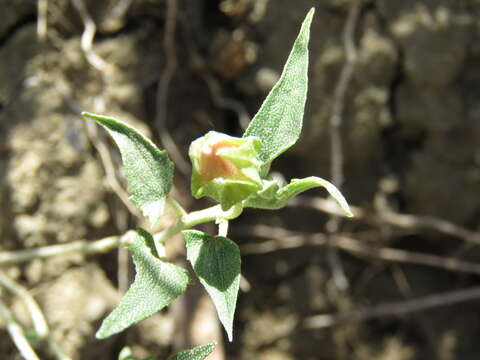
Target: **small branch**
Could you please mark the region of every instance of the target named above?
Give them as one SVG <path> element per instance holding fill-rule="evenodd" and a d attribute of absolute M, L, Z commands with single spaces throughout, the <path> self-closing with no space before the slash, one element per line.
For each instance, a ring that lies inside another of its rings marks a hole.
<path fill-rule="evenodd" d="M 171 156 L 179 170 L 184 174 L 190 174 L 190 166 L 181 153 L 170 134 L 167 127 L 168 109 L 168 99 L 170 84 L 176 71 L 177 63 L 175 49 L 175 31 L 177 19 L 177 0 L 167 0 L 167 11 L 165 25 L 163 44 L 166 61 L 165 67 L 158 83 L 156 103 L 156 115 L 155 124 L 161 141 L 168 152 Z"/>
<path fill-rule="evenodd" d="M 45 258 L 79 252 L 86 255 L 91 254 L 104 253 L 121 246 L 129 246 L 132 242 L 134 231 L 130 231 L 121 236 L 113 236 L 94 241 L 86 240 L 81 240 L 73 241 L 67 244 L 55 245 L 25 250 L 0 252 L 0 266 L 15 263 L 31 261 L 32 259 Z M 160 245 L 181 231 L 196 226 L 196 225 L 221 219 L 231 220 L 241 215 L 243 209 L 240 204 L 224 212 L 219 204 L 202 210 L 192 212 L 184 215 L 173 225 L 154 235 L 155 242 Z"/>
<path fill-rule="evenodd" d="M 202 72 L 201 75 L 207 86 L 210 92 L 213 102 L 217 107 L 225 109 L 230 110 L 236 113 L 240 127 L 245 131 L 249 124 L 251 119 L 249 114 L 244 105 L 240 102 L 232 98 L 227 97 L 222 94 L 221 88 L 218 82 L 211 74 Z M 204 62 L 203 58 L 201 61 Z"/>
<path fill-rule="evenodd" d="M 41 340 L 45 340 L 46 339 L 50 349 L 58 360 L 71 360 L 51 336 L 48 324 L 43 313 L 38 304 L 30 293 L 26 288 L 12 280 L 8 277 L 0 272 L 0 284 L 22 300 L 25 304 L 32 320 L 35 331 Z"/>
<path fill-rule="evenodd" d="M 168 203 L 178 216 L 182 217 L 183 216 L 187 215 L 187 213 L 185 209 L 171 196 L 169 194 L 166 198 L 167 203 Z"/>
<path fill-rule="evenodd" d="M 346 61 L 343 67 L 338 81 L 334 91 L 331 117 L 329 118 L 330 151 L 330 170 L 332 183 L 339 189 L 341 189 L 344 181 L 343 168 L 343 149 L 341 131 L 347 89 L 353 74 L 357 57 L 354 39 L 355 30 L 359 17 L 362 0 L 353 0 L 349 9 L 348 15 L 343 32 L 343 41 L 346 57 Z M 337 252 L 334 247 L 329 247 L 327 253 L 327 259 L 332 269 L 333 279 L 337 288 L 344 291 L 349 285 L 346 275 Z M 340 228 L 340 219 L 337 215 L 332 215 L 326 225 L 327 231 L 331 234 L 338 232 Z"/>
<path fill-rule="evenodd" d="M 40 41 L 45 41 L 47 37 L 48 29 L 48 19 L 47 21 L 48 15 L 47 17 L 48 11 L 48 0 L 38 0 L 37 9 L 38 16 L 37 23 L 37 35 Z"/>
<path fill-rule="evenodd" d="M 15 345 L 19 351 L 22 356 L 27 360 L 39 360 L 39 358 L 33 349 L 28 341 L 22 328 L 15 320 L 13 316 L 3 301 L 0 300 L 0 317 L 6 325 L 7 330 Z"/>
<path fill-rule="evenodd" d="M 31 316 L 34 327 L 36 333 L 40 339 L 44 339 L 48 336 L 49 330 L 48 325 L 43 313 L 37 303 L 27 290 L 22 285 L 18 284 L 0 272 L 0 284 L 22 300 L 25 304 Z"/>
<path fill-rule="evenodd" d="M 114 66 L 108 63 L 100 57 L 93 51 L 92 46 L 93 40 L 95 36 L 96 31 L 96 27 L 95 23 L 88 12 L 83 0 L 71 0 L 74 6 L 78 12 L 82 21 L 84 25 L 84 31 L 81 38 L 81 46 L 87 60 L 92 66 L 98 70 L 103 73 L 107 73 L 111 74 L 115 72 Z"/>
<path fill-rule="evenodd" d="M 330 149 L 331 163 L 331 181 L 340 189 L 343 183 L 343 153 L 340 128 L 342 126 L 346 92 L 352 76 L 357 58 L 356 48 L 354 42 L 354 33 L 357 26 L 362 0 L 353 0 L 350 7 L 347 20 L 343 32 L 343 40 L 346 57 L 346 61 L 344 66 L 341 71 L 339 80 L 335 88 L 333 97 L 332 112 L 329 122 L 330 126 L 330 133 L 331 145 Z"/>
<path fill-rule="evenodd" d="M 374 225 L 381 223 L 390 225 L 405 229 L 414 230 L 419 230 L 426 229 L 435 231 L 439 233 L 463 240 L 474 245 L 480 245 L 480 233 L 471 231 L 446 220 L 431 216 L 425 216 L 408 214 L 404 214 L 392 212 L 383 212 L 379 214 L 372 213 L 359 207 L 351 206 L 351 209 L 354 215 L 352 219 L 356 221 L 360 220 L 364 220 Z M 289 202 L 288 206 L 306 207 L 310 208 L 338 216 L 346 217 L 344 213 L 333 200 L 328 200 L 317 197 L 304 197 L 300 196 L 293 199 Z"/>
<path fill-rule="evenodd" d="M 349 312 L 342 314 L 331 314 L 319 315 L 308 318 L 304 321 L 304 327 L 313 329 L 323 328 L 338 325 L 347 322 L 356 321 L 360 321 L 387 316 L 396 316 L 404 314 L 438 307 L 447 306 L 468 301 L 477 300 L 480 296 L 480 287 L 473 287 L 473 288 L 426 296 L 421 298 L 381 305 L 368 309 Z"/>
<path fill-rule="evenodd" d="M 81 240 L 75 241 L 65 244 L 48 246 L 31 249 L 15 251 L 8 251 L 0 252 L 0 265 L 5 265 L 30 261 L 34 259 L 40 259 L 72 253 L 80 252 L 84 254 L 93 254 L 104 253 L 121 246 L 128 246 L 131 242 L 131 232 L 128 232 L 122 236 L 113 236 L 94 241 L 86 240 Z"/>
<path fill-rule="evenodd" d="M 239 216 L 243 210 L 242 206 L 239 204 L 232 206 L 228 211 L 223 211 L 220 205 L 189 213 L 180 218 L 176 223 L 159 233 L 154 235 L 155 243 L 162 244 L 181 231 L 187 229 L 191 228 L 199 224 L 220 220 L 231 220 Z"/>
<path fill-rule="evenodd" d="M 324 246 L 329 245 L 359 256 L 393 262 L 406 263 L 437 268 L 449 271 L 480 275 L 480 264 L 460 260 L 450 257 L 446 257 L 410 251 L 391 248 L 370 246 L 361 241 L 342 235 L 328 236 L 322 233 L 306 234 L 297 234 L 284 229 L 260 225 L 255 226 L 239 227 L 234 228 L 241 233 L 257 237 L 272 239 L 258 244 L 247 244 L 241 247 L 242 254 L 246 255 L 257 254 L 262 254 L 285 249 L 297 248 L 307 246 Z M 274 240 L 271 237 L 278 238 Z"/>

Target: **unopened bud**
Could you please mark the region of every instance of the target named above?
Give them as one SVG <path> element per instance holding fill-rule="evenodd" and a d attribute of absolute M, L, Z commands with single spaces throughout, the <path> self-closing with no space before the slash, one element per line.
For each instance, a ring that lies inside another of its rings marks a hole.
<path fill-rule="evenodd" d="M 207 195 L 219 202 L 224 210 L 241 201 L 260 190 L 262 186 L 260 174 L 262 164 L 258 156 L 261 145 L 260 139 L 256 137 L 237 138 L 213 131 L 191 143 L 189 154 L 193 166 L 191 187 L 194 198 L 200 198 Z"/>

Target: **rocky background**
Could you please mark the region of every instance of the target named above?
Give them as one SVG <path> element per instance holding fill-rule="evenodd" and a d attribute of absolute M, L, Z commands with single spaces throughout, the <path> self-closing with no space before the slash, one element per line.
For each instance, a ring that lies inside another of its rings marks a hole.
<path fill-rule="evenodd" d="M 209 205 L 208 201 L 192 201 L 189 194 L 189 170 L 186 158 L 189 142 L 213 129 L 239 136 L 278 77 L 306 12 L 313 6 L 317 8 L 311 32 L 310 88 L 302 140 L 272 166 L 285 179 L 315 175 L 329 178 L 332 159 L 330 120 L 336 104 L 343 105 L 341 129 L 343 191 L 360 216 L 340 222 L 336 229 L 365 250 L 344 246 L 340 251 L 310 242 L 308 234 L 326 232 L 329 215 L 311 204 L 325 194 L 318 190 L 278 212 L 247 211 L 231 226 L 234 239 L 245 249 L 242 267 L 245 278 L 237 310 L 234 342 L 225 344 L 203 290 L 196 289 L 169 310 L 156 315 L 114 338 L 99 342 L 92 336 L 103 318 L 115 305 L 134 273 L 125 249 L 94 256 L 74 254 L 1 267 L 1 271 L 29 289 L 46 315 L 53 337 L 73 359 L 116 359 L 122 346 L 131 345 L 138 357 L 152 354 L 161 360 L 176 349 L 215 337 L 221 342 L 216 359 L 262 360 L 357 359 L 399 360 L 420 359 L 479 359 L 480 300 L 397 315 L 393 310 L 367 320 L 353 322 L 352 311 L 476 286 L 478 278 L 480 206 L 480 2 L 476 0 L 351 0 L 164 0 L 0 0 L 0 250 L 16 250 L 120 234 L 143 223 L 126 205 L 118 152 L 105 135 L 79 116 L 81 110 L 110 114 L 133 124 L 168 149 L 178 164 L 175 185 L 176 198 L 190 210 Z M 284 237 L 286 230 L 304 235 L 306 241 L 289 249 L 280 249 L 282 243 L 264 248 L 254 247 L 262 241 L 253 225 L 270 226 L 269 236 Z M 305 320 L 320 313 L 347 313 L 347 319 L 324 328 L 309 328 Z M 1 295 L 24 328 L 32 326 L 21 301 L 2 289 Z M 347 17 L 358 4 L 359 13 L 352 24 L 353 60 L 349 58 L 344 38 Z M 1 359 L 20 359 L 4 327 L 0 339 Z M 343 96 L 337 97 L 338 82 L 347 63 L 353 68 Z M 379 248 L 405 251 L 396 263 Z M 37 349 L 43 360 L 53 358 L 44 345 Z M 172 257 L 181 258 L 181 245 L 171 249 Z M 412 258 L 412 254 L 437 256 L 432 260 Z M 332 246 L 342 248 L 339 238 L 332 237 Z M 93 26 L 96 31 L 93 43 L 88 37 Z"/>

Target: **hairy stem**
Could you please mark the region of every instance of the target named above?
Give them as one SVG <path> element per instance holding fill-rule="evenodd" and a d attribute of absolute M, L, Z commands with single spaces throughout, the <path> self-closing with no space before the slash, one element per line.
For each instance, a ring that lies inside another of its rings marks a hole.
<path fill-rule="evenodd" d="M 155 243 L 162 244 L 181 231 L 192 227 L 196 225 L 220 219 L 230 220 L 239 216 L 243 210 L 242 204 L 237 204 L 228 210 L 223 212 L 220 205 L 218 205 L 205 209 L 189 213 L 179 218 L 177 222 L 168 228 L 159 233 L 154 235 Z"/>
<path fill-rule="evenodd" d="M 16 251 L 0 251 L 0 266 L 10 264 L 24 262 L 39 258 L 45 258 L 80 252 L 84 254 L 88 254 L 105 253 L 121 246 L 127 246 L 132 243 L 132 232 L 130 231 L 121 236 L 113 236 L 94 241 L 82 240 L 75 241 L 65 244 L 55 245 Z M 181 231 L 192 227 L 196 225 L 220 219 L 230 220 L 239 216 L 243 210 L 242 206 L 239 204 L 224 212 L 219 205 L 189 213 L 184 212 L 180 205 L 176 210 L 179 214 L 183 214 L 176 223 L 162 231 L 154 235 L 155 242 L 159 254 L 163 253 L 162 244 Z M 168 202 L 175 207 L 174 203 L 170 202 L 174 199 L 172 199 Z"/>

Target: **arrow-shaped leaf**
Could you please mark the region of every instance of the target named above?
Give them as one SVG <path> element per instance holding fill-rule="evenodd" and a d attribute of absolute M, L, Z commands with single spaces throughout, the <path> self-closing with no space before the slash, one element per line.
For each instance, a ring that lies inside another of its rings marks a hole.
<path fill-rule="evenodd" d="M 232 333 L 233 321 L 240 280 L 241 261 L 239 248 L 234 242 L 227 238 L 223 237 L 212 237 L 202 232 L 193 230 L 182 231 L 186 242 L 187 252 L 187 258 L 191 263 L 196 274 L 210 296 L 217 310 L 218 316 L 228 335 L 229 341 L 232 341 Z"/>
<path fill-rule="evenodd" d="M 266 163 L 270 162 L 293 145 L 298 139 L 301 132 L 308 85 L 308 46 L 310 31 L 310 26 L 314 12 L 313 7 L 307 15 L 302 25 L 298 36 L 295 41 L 280 78 L 270 92 L 245 132 L 244 136 L 257 136 L 262 140 L 261 159 Z"/>
<path fill-rule="evenodd" d="M 290 199 L 305 191 L 318 187 L 324 187 L 327 191 L 336 201 L 348 217 L 352 217 L 353 215 L 346 200 L 337 187 L 328 181 L 319 177 L 312 177 L 314 176 L 301 179 L 292 179 L 290 183 L 279 189 L 278 188 L 273 181 L 264 181 L 265 185 L 265 190 L 260 191 L 257 195 L 247 199 L 244 203 L 244 207 L 249 207 L 265 209 L 279 209 L 287 205 L 289 199 Z"/>
<path fill-rule="evenodd" d="M 140 229 L 134 243 L 128 249 L 133 252 L 133 259 L 136 269 L 136 274 L 134 282 L 125 294 L 118 305 L 103 322 L 100 328 L 96 334 L 96 338 L 105 338 L 119 332 L 140 321 L 152 315 L 171 303 L 174 299 L 183 293 L 190 281 L 187 270 L 173 264 L 162 261 L 152 254 L 152 250 L 150 246 L 153 242 L 152 236 L 147 232 Z"/>
<path fill-rule="evenodd" d="M 210 343 L 193 348 L 193 349 L 182 351 L 168 358 L 167 360 L 202 360 L 206 359 L 206 357 L 212 353 L 215 347 L 216 343 L 211 341 Z"/>
<path fill-rule="evenodd" d="M 115 141 L 120 150 L 124 166 L 125 177 L 127 181 L 131 194 L 130 198 L 135 204 L 149 220 L 154 225 L 163 213 L 164 208 L 165 196 L 170 191 L 172 184 L 174 167 L 168 156 L 166 151 L 159 150 L 151 141 L 129 125 L 114 118 L 83 112 L 82 115 L 93 119 L 100 124 L 108 131 Z"/>

